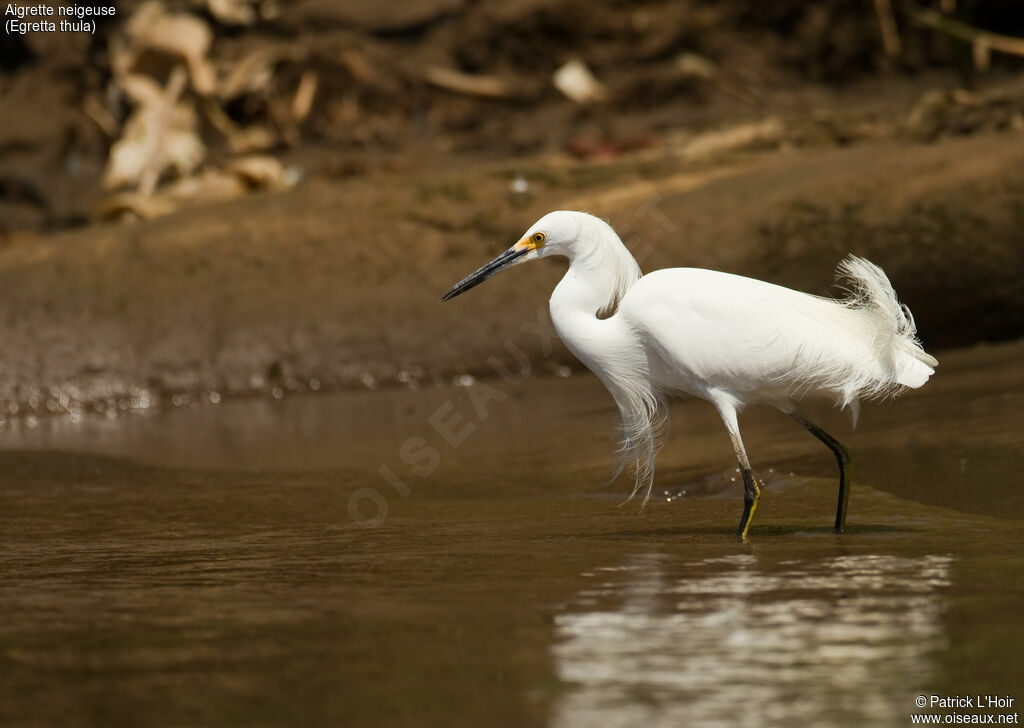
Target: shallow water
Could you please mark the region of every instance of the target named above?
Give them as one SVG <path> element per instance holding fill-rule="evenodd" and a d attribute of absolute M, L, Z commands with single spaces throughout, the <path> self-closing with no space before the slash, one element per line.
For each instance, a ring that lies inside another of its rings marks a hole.
<path fill-rule="evenodd" d="M 894 403 L 869 405 L 853 434 L 838 412 L 810 410 L 852 449 L 857 467 L 846 536 L 829 533 L 835 497 L 834 463 L 819 444 L 777 412 L 750 410 L 741 422 L 752 461 L 769 482 L 747 546 L 732 538 L 741 505 L 727 439 L 706 404 L 681 402 L 673 411 L 673 437 L 660 458 L 656 494 L 646 511 L 620 503 L 626 483 L 610 485 L 612 409 L 599 384 L 589 377 L 536 378 L 523 383 L 321 396 L 181 409 L 151 416 L 10 424 L 0 431 L 4 466 L 0 475 L 0 675 L 0 723 L 23 725 L 214 725 L 223 724 L 660 726 L 695 725 L 908 725 L 917 695 L 1006 695 L 1023 700 L 1024 500 L 1018 462 L 1024 440 L 1020 367 L 1024 343 L 946 353 L 934 381 Z M 455 414 L 464 440 L 454 446 L 431 425 Z"/>

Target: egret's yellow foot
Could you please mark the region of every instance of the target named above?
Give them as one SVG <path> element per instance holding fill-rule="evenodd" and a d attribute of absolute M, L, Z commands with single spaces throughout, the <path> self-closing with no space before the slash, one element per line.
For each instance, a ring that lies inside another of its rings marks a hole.
<path fill-rule="evenodd" d="M 760 488 L 755 477 L 749 469 L 743 469 L 744 489 L 744 509 L 740 524 L 737 533 L 739 540 L 745 542 L 747 541 L 748 533 L 751 523 L 758 507 L 760 495 Z"/>

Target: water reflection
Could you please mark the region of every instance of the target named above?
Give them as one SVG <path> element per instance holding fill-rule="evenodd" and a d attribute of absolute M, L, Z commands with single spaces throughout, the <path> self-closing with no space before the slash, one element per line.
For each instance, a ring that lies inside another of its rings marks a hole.
<path fill-rule="evenodd" d="M 558 641 L 553 651 L 559 674 L 572 687 L 555 709 L 554 726 L 738 726 L 884 724 L 911 712 L 914 696 L 927 685 L 932 669 L 931 654 L 943 644 L 940 622 L 940 591 L 947 585 L 951 558 L 944 556 L 905 558 L 877 555 L 845 556 L 813 561 L 762 563 L 750 554 L 686 564 L 672 563 L 668 557 L 647 554 L 625 565 L 592 574 L 598 584 L 582 593 L 576 606 L 556 619 Z"/>

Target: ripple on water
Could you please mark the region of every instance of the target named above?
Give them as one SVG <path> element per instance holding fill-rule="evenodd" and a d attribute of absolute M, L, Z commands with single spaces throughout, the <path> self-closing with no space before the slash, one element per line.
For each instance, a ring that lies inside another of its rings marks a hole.
<path fill-rule="evenodd" d="M 949 584 L 950 557 L 934 555 L 916 558 L 875 555 L 849 555 L 813 561 L 776 563 L 774 571 L 764 572 L 755 555 L 725 557 L 688 565 L 686 578 L 674 577 L 667 557 L 649 554 L 604 574 L 605 580 L 580 594 L 579 603 L 556 619 L 558 639 L 553 649 L 558 675 L 572 686 L 554 710 L 554 726 L 740 726 L 885 724 L 910 713 L 914 699 L 933 674 L 932 654 L 942 646 L 940 593 Z"/>

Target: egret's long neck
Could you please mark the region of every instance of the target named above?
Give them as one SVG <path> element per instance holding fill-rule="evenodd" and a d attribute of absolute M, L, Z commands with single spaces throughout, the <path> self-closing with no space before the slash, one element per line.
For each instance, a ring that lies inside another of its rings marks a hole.
<path fill-rule="evenodd" d="M 603 222 L 595 220 L 588 225 L 584 225 L 570 258 L 569 270 L 555 289 L 550 299 L 552 321 L 561 340 L 607 387 L 621 413 L 622 457 L 619 470 L 628 463 L 634 463 L 636 473 L 633 495 L 644 491 L 644 502 L 649 496 L 654 470 L 654 458 L 660 446 L 665 400 L 652 383 L 646 348 L 634 328 L 620 315 L 613 315 L 621 299 L 642 274 L 635 260 L 612 229 Z"/>
<path fill-rule="evenodd" d="M 559 335 L 568 348 L 592 370 L 600 375 L 603 363 L 621 346 L 628 345 L 611 315 L 626 292 L 642 275 L 635 260 L 612 229 L 602 221 L 594 219 L 582 224 L 577 242 L 569 256 L 569 270 L 555 289 L 549 301 L 552 320 Z"/>
<path fill-rule="evenodd" d="M 569 254 L 570 269 L 551 296 L 552 314 L 555 307 L 565 307 L 578 314 L 587 314 L 593 317 L 605 318 L 611 315 L 626 292 L 642 275 L 638 264 L 618 236 L 609 225 L 595 218 L 589 218 L 582 222 L 577 242 Z"/>

